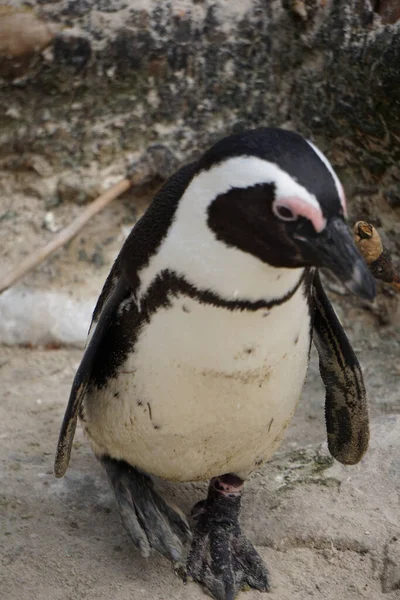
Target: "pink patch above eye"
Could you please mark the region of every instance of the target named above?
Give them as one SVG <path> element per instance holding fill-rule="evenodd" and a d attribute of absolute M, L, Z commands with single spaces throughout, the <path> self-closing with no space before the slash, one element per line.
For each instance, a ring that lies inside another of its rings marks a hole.
<path fill-rule="evenodd" d="M 295 215 L 305 217 L 311 221 L 316 232 L 319 233 L 326 227 L 326 220 L 322 213 L 320 206 L 315 206 L 309 202 L 298 197 L 280 197 L 275 202 L 276 207 L 280 206 L 287 207 Z"/>

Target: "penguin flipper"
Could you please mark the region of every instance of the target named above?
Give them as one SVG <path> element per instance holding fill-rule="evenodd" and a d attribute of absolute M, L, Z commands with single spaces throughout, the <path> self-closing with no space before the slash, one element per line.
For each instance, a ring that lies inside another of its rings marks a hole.
<path fill-rule="evenodd" d="M 325 407 L 325 413 L 329 452 L 340 462 L 347 465 L 353 465 L 360 461 L 367 449 L 369 441 L 369 414 L 363 377 L 359 363 L 347 337 L 326 295 L 317 270 L 315 275 L 313 288 L 315 305 L 314 326 L 314 342 L 318 352 L 320 373 L 326 390 Z"/>
<path fill-rule="evenodd" d="M 127 294 L 128 287 L 114 265 L 93 313 L 91 328 L 95 326 L 94 331 L 86 348 L 81 362 L 74 379 L 67 407 L 65 412 L 57 446 L 54 468 L 55 476 L 59 478 L 64 476 L 68 466 L 79 413 L 79 409 L 87 388 L 98 349 L 111 323 L 120 303 Z"/>

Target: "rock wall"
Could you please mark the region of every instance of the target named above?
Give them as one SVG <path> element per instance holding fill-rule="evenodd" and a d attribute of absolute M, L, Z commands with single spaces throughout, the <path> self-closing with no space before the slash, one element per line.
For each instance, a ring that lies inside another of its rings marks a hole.
<path fill-rule="evenodd" d="M 63 173 L 96 165 L 100 169 L 121 158 L 127 163 L 141 156 L 151 144 L 164 144 L 181 163 L 223 134 L 259 124 L 285 125 L 313 137 L 332 159 L 351 195 L 356 195 L 353 212 L 384 226 L 389 234 L 397 234 L 400 199 L 400 68 L 400 2 L 396 0 L 374 2 L 366 0 L 72 0 L 20 2 L 9 0 L 0 12 L 0 167 L 18 170 L 32 168 L 32 154 L 38 164 Z"/>

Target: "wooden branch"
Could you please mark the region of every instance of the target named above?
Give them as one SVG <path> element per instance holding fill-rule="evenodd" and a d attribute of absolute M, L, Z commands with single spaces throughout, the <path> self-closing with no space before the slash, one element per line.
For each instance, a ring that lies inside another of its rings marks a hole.
<path fill-rule="evenodd" d="M 391 284 L 394 289 L 400 292 L 400 273 L 393 265 L 389 251 L 384 246 L 376 229 L 370 224 L 364 221 L 358 221 L 354 227 L 354 237 L 357 245 L 360 251 L 363 255 L 371 272 L 375 278 Z"/>
<path fill-rule="evenodd" d="M 0 283 L 0 294 L 7 289 L 24 276 L 34 269 L 59 248 L 71 240 L 84 226 L 92 217 L 103 209 L 112 201 L 130 188 L 132 184 L 131 179 L 125 178 L 114 185 L 108 190 L 102 194 L 83 210 L 83 211 L 72 223 L 61 231 L 52 241 L 29 256 L 14 270 L 11 270 Z"/>

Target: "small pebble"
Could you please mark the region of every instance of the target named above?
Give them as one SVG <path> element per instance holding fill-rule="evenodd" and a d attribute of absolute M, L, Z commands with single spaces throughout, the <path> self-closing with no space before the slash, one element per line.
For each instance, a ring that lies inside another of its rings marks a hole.
<path fill-rule="evenodd" d="M 56 225 L 55 220 L 54 213 L 52 212 L 47 212 L 44 217 L 44 228 L 53 233 L 55 233 L 60 230 L 60 227 Z"/>

